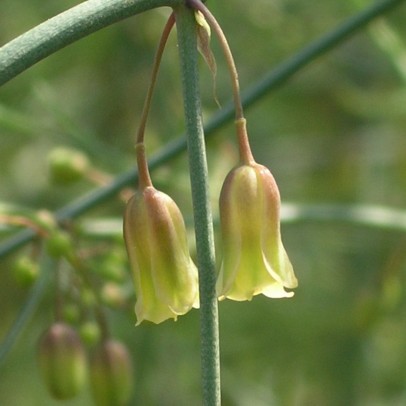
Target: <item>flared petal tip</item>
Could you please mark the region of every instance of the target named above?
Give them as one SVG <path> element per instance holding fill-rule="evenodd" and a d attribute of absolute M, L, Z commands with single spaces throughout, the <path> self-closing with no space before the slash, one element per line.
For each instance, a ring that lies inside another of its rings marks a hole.
<path fill-rule="evenodd" d="M 294 296 L 294 292 L 288 292 L 283 289 L 276 291 L 274 289 L 270 289 L 270 290 L 265 289 L 263 292 L 261 292 L 263 295 L 269 298 L 275 298 L 273 299 L 284 298 L 290 298 Z"/>
<path fill-rule="evenodd" d="M 176 309 L 170 306 L 160 306 L 161 308 L 154 311 L 147 311 L 139 306 L 135 305 L 136 322 L 135 326 L 139 326 L 143 321 L 147 321 L 151 322 L 155 324 L 159 324 L 169 319 L 173 319 L 173 321 L 177 321 L 178 316 L 182 316 L 189 312 L 193 308 L 199 308 L 199 302 L 198 297 L 193 304 L 188 306 Z"/>
<path fill-rule="evenodd" d="M 177 321 L 178 314 L 173 314 L 169 316 L 159 317 L 160 316 L 154 317 L 146 315 L 140 316 L 136 314 L 136 318 L 137 320 L 135 326 L 139 326 L 142 322 L 147 321 L 148 321 L 154 324 L 159 324 L 169 319 L 174 319 L 172 320 Z"/>
<path fill-rule="evenodd" d="M 241 292 L 237 293 L 232 291 L 218 295 L 218 300 L 221 301 L 228 299 L 236 301 L 250 301 L 254 298 L 252 297 L 262 294 L 267 297 L 275 299 L 284 298 L 290 298 L 294 296 L 294 292 L 288 292 L 280 285 L 277 286 L 273 285 L 271 286 L 267 286 L 255 291 L 248 291 L 244 293 Z"/>

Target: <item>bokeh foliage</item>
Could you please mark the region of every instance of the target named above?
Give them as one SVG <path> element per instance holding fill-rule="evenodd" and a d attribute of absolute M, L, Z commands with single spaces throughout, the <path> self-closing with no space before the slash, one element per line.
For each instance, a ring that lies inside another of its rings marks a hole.
<path fill-rule="evenodd" d="M 306 221 L 283 225 L 284 241 L 300 283 L 293 300 L 270 300 L 258 296 L 250 303 L 220 302 L 220 327 L 224 405 L 402 405 L 406 400 L 406 322 L 405 272 L 406 268 L 406 240 L 403 233 L 336 221 L 326 222 Z M 293 77 L 289 82 L 246 112 L 256 161 L 268 165 L 278 181 L 283 201 L 299 203 L 382 205 L 402 209 L 406 198 L 406 61 L 406 8 L 401 6 Z M 156 10 L 111 26 L 58 52 L 3 86 L 0 92 L 0 200 L 29 208 L 55 210 L 94 186 L 85 181 L 65 187 L 52 184 L 48 179 L 46 156 L 55 146 L 71 146 L 87 153 L 94 166 L 114 175 L 134 166 L 133 141 L 156 44 L 169 10 Z M 280 62 L 369 3 L 361 0 L 328 1 L 272 0 L 213 1 L 209 5 L 223 27 L 233 50 L 243 89 Z M 193 311 L 175 323 L 135 327 L 131 305 L 127 310 L 109 310 L 109 319 L 117 336 L 130 346 L 136 371 L 135 405 L 170 405 L 200 404 L 198 311 Z M 0 403 L 12 406 L 53 405 L 38 377 L 35 355 L 37 338 L 52 320 L 52 286 L 51 282 L 41 305 L 1 369 Z M 165 53 L 147 132 L 147 151 L 153 153 L 184 130 L 176 41 L 174 35 Z M 0 40 L 1 44 L 79 1 L 1 0 L 0 5 Z M 225 174 L 236 163 L 233 128 L 228 125 L 211 138 L 208 147 L 214 210 L 217 214 L 217 197 Z M 186 158 L 184 154 L 151 174 L 157 186 L 171 195 L 181 208 L 190 226 L 192 222 Z M 0 307 L 2 312 L 0 335 L 4 337 L 28 293 L 15 283 L 10 270 L 21 251 L 1 261 Z M 124 204 L 117 198 L 77 220 L 78 224 L 107 218 L 120 219 Z M 218 63 L 217 95 L 222 105 L 230 99 L 230 88 L 225 65 L 215 41 L 213 47 Z M 202 62 L 202 95 L 206 118 L 218 109 L 213 97 L 211 75 Z M 111 238 L 82 238 L 81 249 L 101 244 L 122 253 L 120 227 L 111 228 Z M 66 405 L 91 405 L 88 392 Z M 10 230 L 0 230 L 2 239 Z"/>

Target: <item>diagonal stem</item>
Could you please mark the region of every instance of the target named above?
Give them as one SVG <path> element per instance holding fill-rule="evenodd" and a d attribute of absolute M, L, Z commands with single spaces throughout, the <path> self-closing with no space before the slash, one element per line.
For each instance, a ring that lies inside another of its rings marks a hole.
<path fill-rule="evenodd" d="M 55 52 L 76 41 L 116 22 L 151 9 L 166 6 L 173 7 L 184 2 L 182 0 L 87 0 L 42 23 L 11 41 L 0 48 L 0 86 L 41 60 Z"/>

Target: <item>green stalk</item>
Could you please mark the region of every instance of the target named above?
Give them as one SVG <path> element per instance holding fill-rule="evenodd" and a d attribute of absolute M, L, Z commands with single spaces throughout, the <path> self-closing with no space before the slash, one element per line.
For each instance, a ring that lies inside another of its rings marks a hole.
<path fill-rule="evenodd" d="M 199 274 L 201 333 L 201 349 L 203 404 L 207 406 L 217 406 L 221 405 L 220 396 L 220 372 L 219 349 L 218 314 L 216 287 L 215 255 L 212 217 L 209 199 L 208 177 L 206 156 L 200 104 L 199 79 L 197 63 L 197 44 L 196 25 L 193 11 L 185 6 L 181 6 L 175 9 L 175 13 L 177 28 L 186 122 L 187 141 L 195 226 L 197 258 Z"/>
<path fill-rule="evenodd" d="M 88 0 L 50 19 L 21 35 L 0 48 L 0 86 L 39 61 L 68 45 L 102 28 L 124 19 L 151 9 L 164 6 L 175 6 L 184 0 Z"/>

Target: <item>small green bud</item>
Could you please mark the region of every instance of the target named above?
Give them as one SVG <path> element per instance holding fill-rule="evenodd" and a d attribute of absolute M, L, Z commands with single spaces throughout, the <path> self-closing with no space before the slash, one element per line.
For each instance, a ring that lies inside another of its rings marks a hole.
<path fill-rule="evenodd" d="M 84 306 L 85 307 L 90 308 L 96 305 L 97 304 L 97 300 L 94 292 L 89 288 L 82 288 L 80 294 L 81 301 Z"/>
<path fill-rule="evenodd" d="M 92 321 L 87 321 L 81 325 L 79 331 L 79 333 L 84 343 L 88 345 L 92 345 L 96 344 L 99 340 L 101 335 L 101 332 L 99 326 L 96 322 Z"/>
<path fill-rule="evenodd" d="M 52 396 L 58 399 L 68 399 L 77 395 L 84 385 L 86 378 L 86 359 L 84 350 L 78 334 L 69 325 L 62 323 L 55 323 L 46 331 L 40 340 L 39 345 L 38 359 L 41 372 L 46 385 Z"/>
<path fill-rule="evenodd" d="M 54 149 L 49 155 L 48 160 L 49 168 L 52 181 L 58 184 L 70 184 L 81 180 L 86 172 L 89 168 L 89 161 L 85 154 L 76 150 L 63 147 Z"/>
<path fill-rule="evenodd" d="M 78 323 L 81 317 L 81 310 L 77 303 L 71 303 L 73 302 L 65 304 L 64 305 L 62 310 L 63 316 L 63 320 L 64 320 L 70 324 L 74 324 Z"/>
<path fill-rule="evenodd" d="M 70 235 L 66 232 L 62 230 L 53 231 L 46 240 L 46 248 L 49 255 L 56 258 L 65 257 L 69 257 L 73 254 L 73 250 L 72 241 Z"/>
<path fill-rule="evenodd" d="M 24 287 L 30 287 L 37 280 L 39 273 L 39 268 L 38 263 L 28 256 L 21 256 L 15 262 L 12 269 L 13 275 L 17 283 Z"/>
<path fill-rule="evenodd" d="M 121 342 L 111 339 L 103 342 L 97 347 L 91 359 L 90 368 L 90 381 L 92 394 L 97 406 L 123 406 L 127 404 L 130 398 L 133 387 L 133 369 L 130 355 L 127 349 Z"/>

